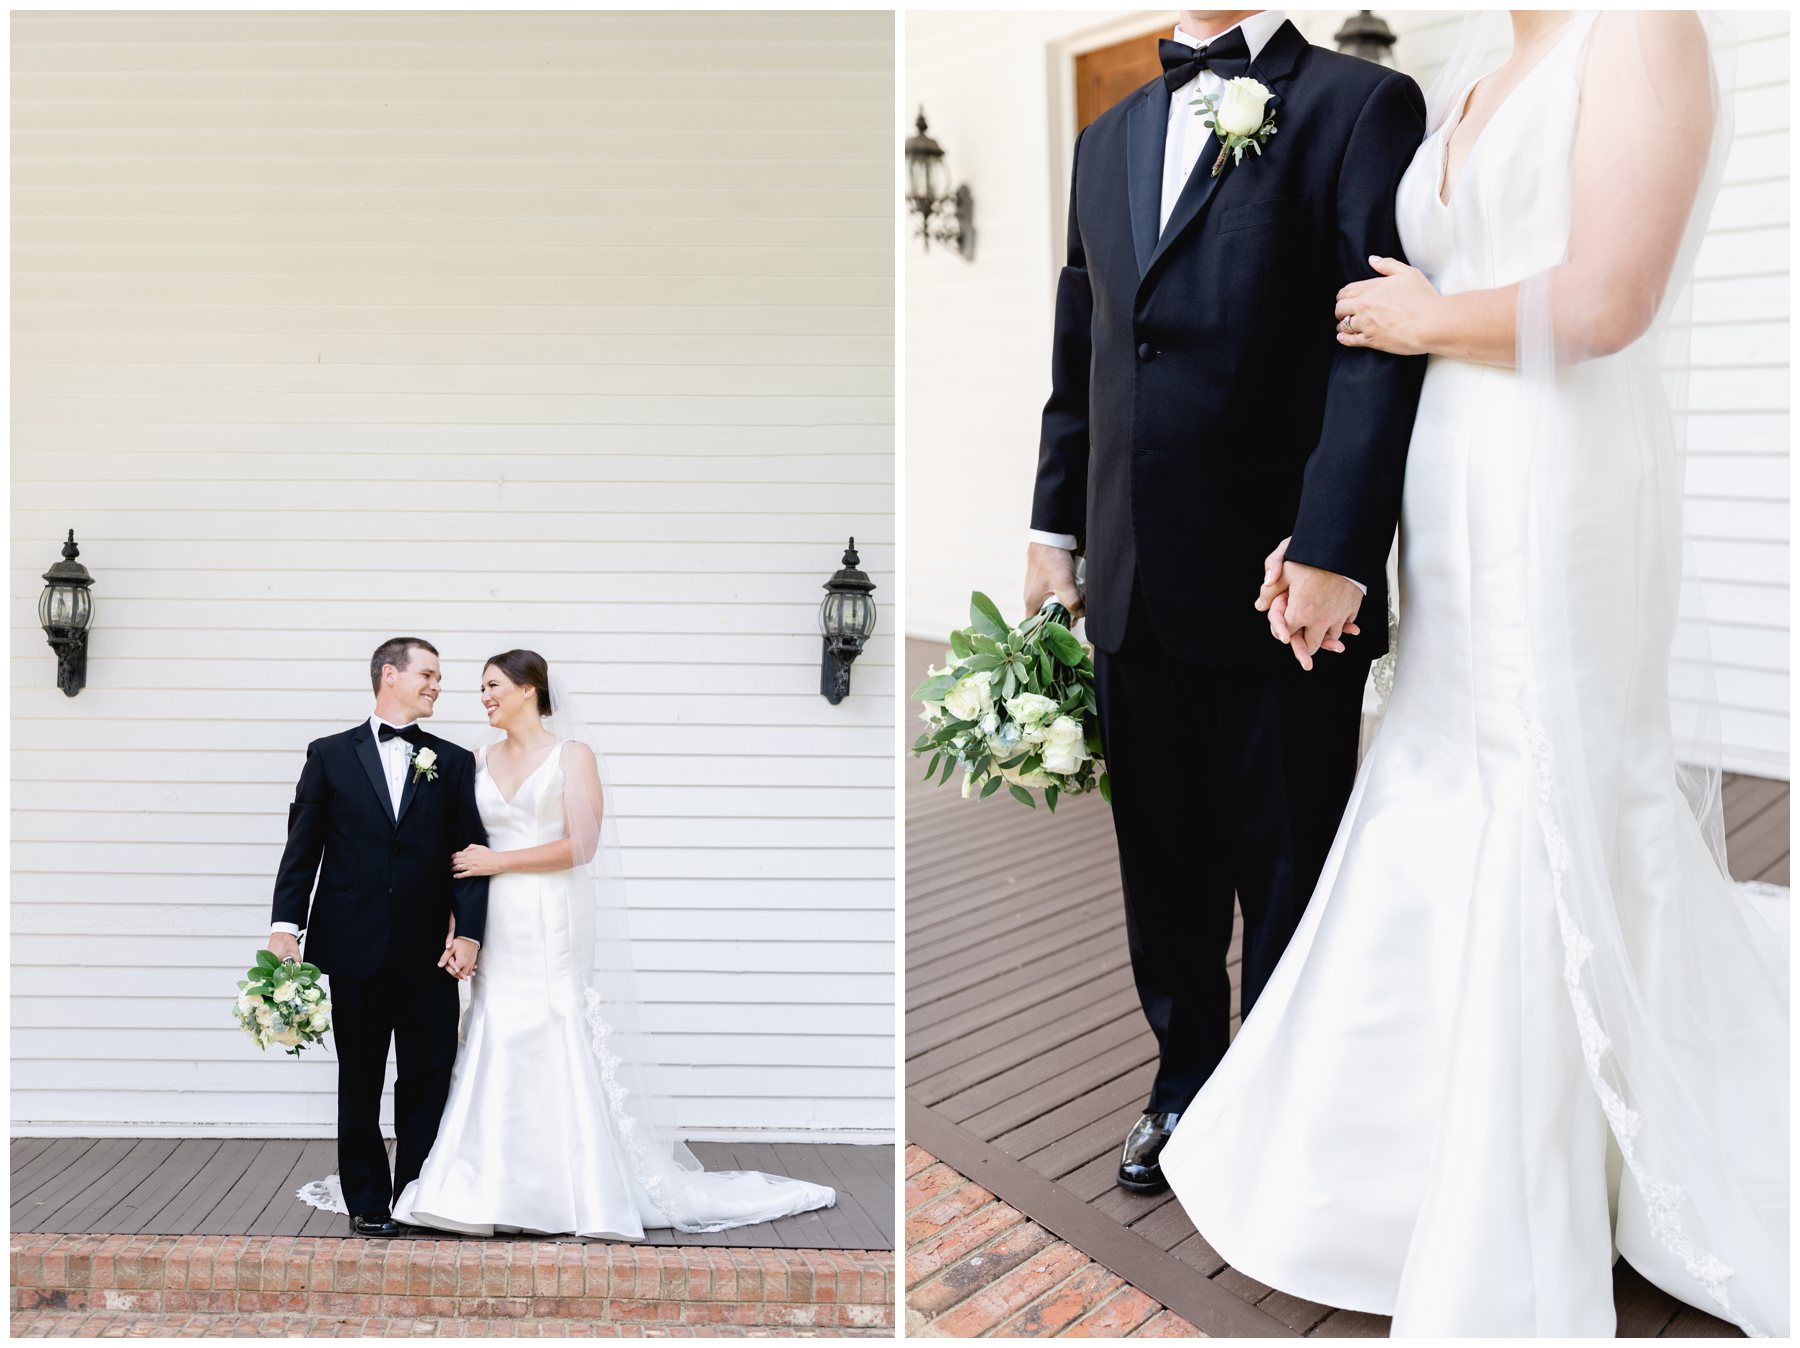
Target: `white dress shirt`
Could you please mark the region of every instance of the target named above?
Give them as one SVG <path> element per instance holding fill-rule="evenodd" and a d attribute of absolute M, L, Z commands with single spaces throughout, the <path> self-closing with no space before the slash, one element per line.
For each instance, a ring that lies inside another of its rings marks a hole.
<path fill-rule="evenodd" d="M 404 724 L 387 722 L 378 715 L 371 715 L 369 722 L 386 775 L 393 815 L 397 818 L 404 789 L 406 769 L 410 760 L 409 743 L 394 736 L 384 742 L 380 738 L 380 728 L 384 725 L 393 725 L 395 729 L 404 730 L 417 722 L 409 722 Z M 270 933 L 285 933 L 299 937 L 300 929 L 292 923 L 274 922 Z"/>
<path fill-rule="evenodd" d="M 1202 110 L 1194 106 L 1195 100 L 1210 95 L 1216 102 L 1222 97 L 1225 79 L 1210 69 L 1202 71 L 1171 94 L 1165 139 L 1159 234 L 1166 224 L 1211 135 L 1205 128 Z M 1261 11 L 1236 24 L 1243 34 L 1253 61 L 1285 21 L 1285 11 Z M 1078 541 L 1074 535 L 1035 530 L 1029 530 L 1029 541 L 1069 550 L 1075 549 Z M 1172 35 L 1173 40 L 1194 48 L 1209 44 L 1233 30 L 1228 29 L 1204 39 L 1187 34 L 1178 24 Z M 1367 587 L 1353 581 L 1365 593 Z"/>

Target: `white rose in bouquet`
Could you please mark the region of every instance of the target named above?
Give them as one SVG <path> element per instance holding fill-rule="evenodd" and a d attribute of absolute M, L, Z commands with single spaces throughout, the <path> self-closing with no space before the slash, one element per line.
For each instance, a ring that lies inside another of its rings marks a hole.
<path fill-rule="evenodd" d="M 308 1022 L 311 1029 L 316 1032 L 323 1032 L 329 1027 L 329 1019 L 324 1011 L 315 1011 Z"/>
<path fill-rule="evenodd" d="M 278 1034 L 274 1036 L 274 1042 L 285 1048 L 294 1048 L 300 1046 L 300 1032 L 297 1026 L 287 1026 Z"/>
<path fill-rule="evenodd" d="M 1027 788 L 1041 788 L 1058 785 L 1057 781 L 1052 777 L 1046 767 L 1041 767 L 1030 772 L 1024 772 L 1015 766 L 1014 768 L 999 768 L 1000 775 L 1008 782 Z"/>
<path fill-rule="evenodd" d="M 1055 714 L 1059 704 L 1051 698 L 1036 693 L 1023 693 L 1005 701 L 1005 708 L 1013 719 L 1025 726 L 1037 726 Z"/>
<path fill-rule="evenodd" d="M 272 1027 L 275 1023 L 276 1017 L 272 1009 L 263 1006 L 254 1013 L 257 1024 L 265 1029 Z"/>
<path fill-rule="evenodd" d="M 990 671 L 980 671 L 967 676 L 952 687 L 942 701 L 945 708 L 956 720 L 977 720 L 993 707 L 993 696 Z"/>
<path fill-rule="evenodd" d="M 1222 100 L 1215 120 L 1222 140 L 1225 135 L 1250 136 L 1261 128 L 1265 120 L 1265 109 L 1272 92 L 1258 81 L 1247 77 L 1238 77 L 1226 81 Z"/>
<path fill-rule="evenodd" d="M 1081 724 L 1066 715 L 1055 719 L 1047 729 L 1042 746 L 1042 759 L 1045 770 L 1056 775 L 1074 774 L 1089 756 L 1086 748 Z"/>
<path fill-rule="evenodd" d="M 274 1000 L 278 1003 L 292 1001 L 295 997 L 298 990 L 296 983 L 290 980 L 281 983 L 276 986 L 273 993 Z"/>

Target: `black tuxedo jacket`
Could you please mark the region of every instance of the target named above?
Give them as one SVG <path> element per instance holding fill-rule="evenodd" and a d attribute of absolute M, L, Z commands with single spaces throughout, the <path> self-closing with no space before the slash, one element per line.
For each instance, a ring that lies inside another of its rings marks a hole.
<path fill-rule="evenodd" d="M 1345 283 L 1374 276 L 1369 255 L 1402 256 L 1392 208 L 1397 185 L 1424 134 L 1424 101 L 1412 79 L 1375 64 L 1309 45 L 1288 22 L 1273 35 L 1248 71 L 1280 98 L 1268 146 L 1209 176 L 1219 145 L 1211 134 L 1162 234 L 1158 230 L 1170 95 L 1159 78 L 1123 100 L 1086 128 L 1077 140 L 1067 249 L 1056 301 L 1051 395 L 1044 412 L 1031 527 L 1078 536 L 1086 552 L 1087 632 L 1100 650 L 1116 652 L 1123 638 L 1134 576 L 1159 643 L 1177 659 L 1218 667 L 1277 667 L 1294 659 L 1253 608 L 1266 554 L 1291 533 L 1290 559 L 1349 576 L 1369 587 L 1349 650 L 1369 659 L 1386 651 L 1385 562 L 1397 523 L 1403 468 L 1425 362 L 1336 344 L 1334 296 Z"/>
<path fill-rule="evenodd" d="M 414 978 L 433 973 L 443 952 L 449 916 L 455 912 L 457 934 L 479 941 L 483 937 L 488 884 L 487 878 L 453 879 L 451 856 L 463 847 L 488 842 L 475 802 L 475 757 L 462 747 L 425 733 L 421 746 L 436 750 L 436 780 L 420 778 L 409 768 L 396 820 L 373 729 L 366 722 L 350 730 L 311 742 L 289 814 L 287 842 L 274 886 L 273 919 L 305 929 L 305 957 L 324 972 L 355 978 L 371 977 L 384 966 Z"/>

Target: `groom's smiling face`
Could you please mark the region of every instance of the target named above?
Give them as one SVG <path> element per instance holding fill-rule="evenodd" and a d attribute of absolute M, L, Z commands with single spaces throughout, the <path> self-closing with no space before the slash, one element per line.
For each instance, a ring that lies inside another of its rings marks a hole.
<path fill-rule="evenodd" d="M 407 667 L 403 670 L 390 665 L 386 667 L 386 689 L 397 709 L 414 719 L 424 719 L 432 716 L 441 688 L 441 675 L 438 656 L 418 646 L 409 650 Z"/>

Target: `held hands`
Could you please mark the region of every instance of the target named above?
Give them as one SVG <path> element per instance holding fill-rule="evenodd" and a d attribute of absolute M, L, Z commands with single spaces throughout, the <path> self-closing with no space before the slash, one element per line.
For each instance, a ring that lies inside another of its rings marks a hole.
<path fill-rule="evenodd" d="M 437 967 L 446 969 L 460 981 L 474 975 L 478 948 L 476 943 L 465 938 L 455 938 L 455 918 L 453 913 L 450 918 L 443 956 L 439 959 Z"/>
<path fill-rule="evenodd" d="M 1074 619 L 1083 616 L 1084 606 L 1077 585 L 1074 553 L 1069 550 L 1035 542 L 1029 544 L 1024 595 L 1024 611 L 1027 617 L 1037 613 L 1047 597 L 1053 595 Z"/>
<path fill-rule="evenodd" d="M 500 861 L 500 854 L 483 845 L 472 845 L 454 854 L 452 858 L 453 874 L 457 879 L 499 875 L 503 868 Z"/>
<path fill-rule="evenodd" d="M 1361 634 L 1355 620 L 1363 594 L 1353 582 L 1334 573 L 1288 561 L 1284 557 L 1291 538 L 1283 540 L 1265 560 L 1264 581 L 1255 604 L 1257 611 L 1268 613 L 1272 636 L 1290 646 L 1303 669 L 1311 671 L 1313 658 L 1320 650 L 1345 653 L 1342 637 Z"/>
<path fill-rule="evenodd" d="M 1420 270 L 1395 259 L 1371 255 L 1368 264 L 1379 273 L 1377 277 L 1347 285 L 1338 292 L 1335 311 L 1338 322 L 1337 342 L 1346 347 L 1366 347 L 1398 355 L 1424 355 L 1430 350 L 1429 335 L 1443 299 Z"/>

